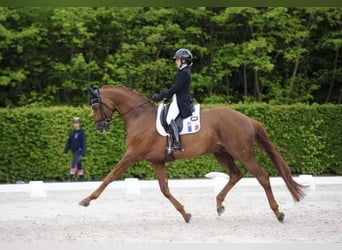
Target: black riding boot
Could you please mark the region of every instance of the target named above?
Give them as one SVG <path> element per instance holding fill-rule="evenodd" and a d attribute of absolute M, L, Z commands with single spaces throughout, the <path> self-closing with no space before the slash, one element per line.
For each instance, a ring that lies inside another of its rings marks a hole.
<path fill-rule="evenodd" d="M 173 139 L 172 142 L 172 146 L 171 146 L 173 151 L 182 151 L 182 146 L 181 148 L 179 133 L 178 128 L 175 121 L 173 120 L 172 119 L 170 124 L 171 130 L 170 128 Z"/>

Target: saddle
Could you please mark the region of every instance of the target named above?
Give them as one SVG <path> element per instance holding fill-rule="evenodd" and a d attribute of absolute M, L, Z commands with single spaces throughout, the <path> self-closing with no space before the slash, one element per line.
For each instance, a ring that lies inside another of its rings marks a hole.
<path fill-rule="evenodd" d="M 178 116 L 175 121 L 180 132 L 179 134 L 182 135 L 195 133 L 199 132 L 201 127 L 200 124 L 200 104 L 195 104 L 194 106 L 194 110 L 192 114 L 192 116 L 190 116 L 184 119 L 181 118 L 183 117 Z M 162 136 L 169 136 L 168 130 L 168 126 L 166 120 L 167 113 L 169 109 L 170 104 L 169 103 L 167 104 L 160 104 L 158 107 L 158 111 L 156 121 L 156 128 L 158 133 Z"/>
<path fill-rule="evenodd" d="M 166 137 L 166 156 L 165 158 L 166 162 L 171 162 L 175 160 L 173 155 L 173 151 L 171 149 L 171 134 L 169 130 L 169 126 L 166 121 L 167 114 L 170 106 L 169 102 L 168 104 L 160 104 L 158 107 L 158 111 L 156 121 L 156 128 L 159 134 Z M 200 129 L 200 104 L 195 104 L 193 111 L 192 116 L 188 117 L 184 119 L 179 115 L 175 120 L 180 135 L 190 134 L 198 132 Z"/>

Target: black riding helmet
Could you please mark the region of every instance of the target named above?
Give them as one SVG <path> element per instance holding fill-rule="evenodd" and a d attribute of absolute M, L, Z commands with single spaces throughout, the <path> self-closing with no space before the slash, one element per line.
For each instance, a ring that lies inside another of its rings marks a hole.
<path fill-rule="evenodd" d="M 184 59 L 189 66 L 193 65 L 192 64 L 192 56 L 191 52 L 187 49 L 186 48 L 182 48 L 176 51 L 174 56 L 173 57 L 174 61 L 175 60 L 179 58 L 180 59 Z"/>

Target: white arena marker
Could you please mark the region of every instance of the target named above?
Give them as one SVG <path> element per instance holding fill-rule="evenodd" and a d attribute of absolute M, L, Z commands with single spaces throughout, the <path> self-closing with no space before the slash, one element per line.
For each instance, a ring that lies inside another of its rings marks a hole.
<path fill-rule="evenodd" d="M 315 190 L 315 186 L 314 182 L 313 177 L 312 175 L 299 175 L 298 180 L 299 183 L 305 186 L 308 186 L 309 190 Z"/>
<path fill-rule="evenodd" d="M 46 194 L 44 186 L 43 181 L 30 181 L 31 191 L 31 196 L 32 198 L 41 197 L 46 197 Z"/>
<path fill-rule="evenodd" d="M 227 174 L 220 172 L 210 172 L 205 175 L 205 177 L 213 179 L 214 183 L 214 192 L 218 192 L 222 190 L 223 187 L 227 184 L 229 177 Z"/>
<path fill-rule="evenodd" d="M 138 178 L 125 178 L 125 181 L 124 179 L 126 186 L 126 194 L 139 194 L 141 193 L 140 186 Z"/>

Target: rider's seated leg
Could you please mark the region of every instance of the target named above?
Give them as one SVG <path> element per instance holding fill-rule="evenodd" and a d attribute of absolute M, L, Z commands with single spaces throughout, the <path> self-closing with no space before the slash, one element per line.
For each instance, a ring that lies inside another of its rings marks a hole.
<path fill-rule="evenodd" d="M 180 146 L 179 132 L 180 132 L 176 123 L 175 120 L 178 116 L 179 114 L 179 110 L 177 102 L 177 97 L 175 93 L 172 98 L 172 101 L 170 105 L 166 119 L 167 124 L 169 124 L 169 128 L 172 139 L 172 145 L 171 147 L 173 151 L 182 151 L 181 144 Z"/>
<path fill-rule="evenodd" d="M 182 146 L 181 148 L 180 140 L 179 131 L 176 123 L 175 120 L 171 120 L 170 125 L 171 134 L 173 139 L 172 141 L 172 145 L 171 147 L 173 151 L 182 151 Z"/>

